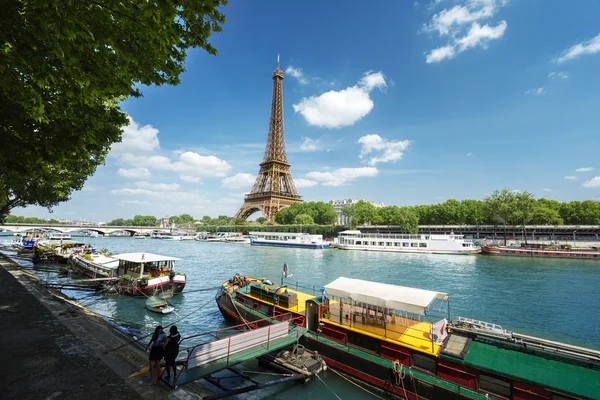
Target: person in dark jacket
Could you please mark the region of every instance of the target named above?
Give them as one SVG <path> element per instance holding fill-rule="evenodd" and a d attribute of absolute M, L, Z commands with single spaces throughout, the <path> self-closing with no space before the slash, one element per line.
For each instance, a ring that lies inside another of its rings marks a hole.
<path fill-rule="evenodd" d="M 156 384 L 158 379 L 160 378 L 160 361 L 164 356 L 164 346 L 166 339 L 162 326 L 160 325 L 156 327 L 151 340 L 146 347 L 146 352 L 150 347 L 149 362 L 149 367 L 151 375 L 152 384 Z"/>
<path fill-rule="evenodd" d="M 170 372 L 172 367 L 173 372 L 173 376 L 175 379 L 177 373 L 175 362 L 179 352 L 179 344 L 181 340 L 181 336 L 178 332 L 177 327 L 173 325 L 170 328 L 170 333 L 165 342 L 165 352 L 164 356 L 166 364 L 166 379 L 170 379 Z"/>

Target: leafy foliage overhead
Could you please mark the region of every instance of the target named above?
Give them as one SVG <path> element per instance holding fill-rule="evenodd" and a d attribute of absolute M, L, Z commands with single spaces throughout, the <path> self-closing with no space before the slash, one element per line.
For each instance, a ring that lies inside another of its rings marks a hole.
<path fill-rule="evenodd" d="M 121 127 L 127 123 L 126 115 L 120 110 L 118 102 L 128 96 L 141 97 L 140 85 L 178 85 L 188 48 L 202 48 L 212 55 L 217 53 L 208 41 L 211 33 L 220 31 L 225 18 L 219 10 L 227 0 L 171 0 L 147 2 L 111 0 L 87 1 L 63 0 L 14 0 L 3 3 L 0 18 L 0 135 L 0 223 L 12 208 L 36 204 L 48 208 L 68 199 L 73 190 L 81 189 L 85 181 L 104 160 L 112 144 L 121 140 Z"/>

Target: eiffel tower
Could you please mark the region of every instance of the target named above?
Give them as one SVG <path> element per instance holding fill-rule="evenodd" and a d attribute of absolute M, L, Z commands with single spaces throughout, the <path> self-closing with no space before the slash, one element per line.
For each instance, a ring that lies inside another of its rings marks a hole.
<path fill-rule="evenodd" d="M 291 174 L 285 148 L 285 143 L 283 119 L 283 101 L 282 90 L 283 72 L 279 67 L 279 55 L 277 69 L 273 73 L 273 90 L 270 123 L 267 143 L 263 161 L 260 165 L 260 170 L 250 193 L 246 195 L 244 203 L 234 218 L 246 219 L 255 212 L 260 211 L 269 222 L 273 222 L 278 211 L 297 202 L 302 202 L 302 198 L 297 192 Z"/>

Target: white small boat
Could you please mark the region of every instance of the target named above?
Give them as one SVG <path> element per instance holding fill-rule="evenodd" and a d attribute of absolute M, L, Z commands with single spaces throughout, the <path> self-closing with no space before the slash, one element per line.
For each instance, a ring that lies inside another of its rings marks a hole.
<path fill-rule="evenodd" d="M 150 296 L 146 301 L 146 308 L 150 311 L 157 313 L 164 314 L 172 313 L 175 309 L 164 299 L 157 296 Z"/>

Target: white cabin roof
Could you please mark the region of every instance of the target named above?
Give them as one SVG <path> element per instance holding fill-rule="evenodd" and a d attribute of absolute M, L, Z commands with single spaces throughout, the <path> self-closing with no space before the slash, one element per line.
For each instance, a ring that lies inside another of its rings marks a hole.
<path fill-rule="evenodd" d="M 361 234 L 363 233 L 359 230 L 347 230 L 339 232 L 339 234 L 350 235 L 354 235 Z"/>
<path fill-rule="evenodd" d="M 447 294 L 433 291 L 381 283 L 349 278 L 341 277 L 325 286 L 326 293 L 332 296 L 351 299 L 358 302 L 366 303 L 381 307 L 389 308 L 413 313 L 414 314 L 425 314 L 428 308 L 435 298 L 439 298 L 445 300 L 448 298 Z"/>
<path fill-rule="evenodd" d="M 136 263 L 149 262 L 169 261 L 178 260 L 182 260 L 179 258 L 169 256 L 165 256 L 149 253 L 123 253 L 125 254 L 120 254 L 112 256 L 114 258 L 120 260 L 132 262 Z"/>

